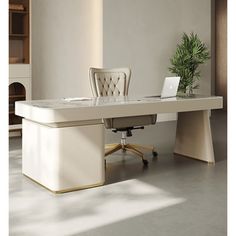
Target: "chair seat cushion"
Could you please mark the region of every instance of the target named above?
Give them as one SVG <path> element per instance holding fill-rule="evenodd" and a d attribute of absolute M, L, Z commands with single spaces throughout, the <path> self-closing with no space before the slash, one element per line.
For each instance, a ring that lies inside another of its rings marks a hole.
<path fill-rule="evenodd" d="M 156 119 L 157 115 L 156 114 L 152 114 L 150 115 L 137 116 L 127 117 L 122 117 L 116 118 L 104 119 L 104 124 L 107 129 L 109 129 L 114 128 L 114 129 L 130 127 L 140 126 L 144 126 L 154 124 L 156 123 Z"/>

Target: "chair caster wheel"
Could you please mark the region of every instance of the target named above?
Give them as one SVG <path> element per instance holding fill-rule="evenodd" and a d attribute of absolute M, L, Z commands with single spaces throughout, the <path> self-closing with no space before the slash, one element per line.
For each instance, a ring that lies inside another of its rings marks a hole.
<path fill-rule="evenodd" d="M 148 164 L 148 161 L 147 160 L 143 160 L 144 167 L 145 166 L 149 165 Z"/>
<path fill-rule="evenodd" d="M 153 157 L 157 157 L 158 155 L 159 154 L 155 151 L 152 152 L 153 156 Z"/>

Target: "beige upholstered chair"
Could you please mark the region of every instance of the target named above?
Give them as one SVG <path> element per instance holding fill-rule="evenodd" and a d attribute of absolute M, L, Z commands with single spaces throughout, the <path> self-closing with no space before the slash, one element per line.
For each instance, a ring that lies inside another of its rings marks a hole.
<path fill-rule="evenodd" d="M 105 157 L 106 156 L 113 153 L 121 149 L 124 151 L 129 151 L 141 157 L 144 165 L 148 165 L 148 161 L 144 157 L 144 153 L 140 150 L 147 149 L 152 151 L 153 156 L 157 156 L 157 152 L 155 150 L 153 146 L 144 146 L 126 143 L 126 137 L 132 136 L 132 129 L 144 129 L 144 126 L 148 125 L 155 124 L 157 115 L 155 114 L 150 115 L 135 116 L 129 117 L 124 117 L 104 119 L 104 124 L 107 129 L 112 129 L 113 132 L 117 132 L 120 131 L 122 136 L 121 139 L 121 143 L 117 144 L 110 144 L 106 145 Z M 104 69 L 90 68 L 90 82 L 92 90 L 94 96 L 98 97 L 105 96 L 127 96 L 128 94 L 129 85 L 131 74 L 130 68 Z"/>

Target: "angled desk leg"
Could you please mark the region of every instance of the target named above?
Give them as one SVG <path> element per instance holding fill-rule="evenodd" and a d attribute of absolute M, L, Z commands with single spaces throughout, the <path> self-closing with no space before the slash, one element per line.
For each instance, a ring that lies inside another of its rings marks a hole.
<path fill-rule="evenodd" d="M 211 130 L 209 117 L 209 113 L 208 109 L 203 111 L 182 112 L 178 113 L 178 117 L 176 135 L 176 139 L 174 153 L 182 155 L 210 163 L 215 163 L 214 154 L 212 140 Z"/>

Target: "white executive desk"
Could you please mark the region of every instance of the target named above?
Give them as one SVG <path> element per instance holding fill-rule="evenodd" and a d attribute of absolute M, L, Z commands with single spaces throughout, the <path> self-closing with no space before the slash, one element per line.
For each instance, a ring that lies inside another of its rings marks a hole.
<path fill-rule="evenodd" d="M 108 97 L 92 98 L 84 101 L 76 100 L 69 101 L 64 99 L 52 100 L 37 100 L 16 102 L 16 114 L 23 117 L 23 129 L 22 170 L 24 174 L 45 187 L 54 192 L 64 192 L 101 185 L 105 182 L 104 154 L 104 129 L 102 119 L 106 118 L 153 114 L 178 112 L 178 116 L 175 148 L 174 152 L 183 155 L 210 163 L 214 163 L 214 156 L 208 110 L 222 108 L 223 101 L 222 97 L 209 97 L 196 95 L 193 97 L 163 99 L 148 97 Z"/>

